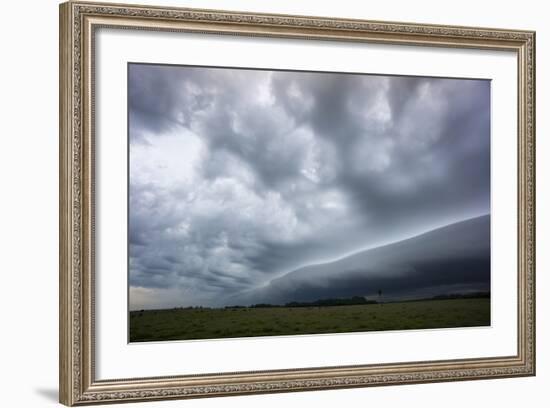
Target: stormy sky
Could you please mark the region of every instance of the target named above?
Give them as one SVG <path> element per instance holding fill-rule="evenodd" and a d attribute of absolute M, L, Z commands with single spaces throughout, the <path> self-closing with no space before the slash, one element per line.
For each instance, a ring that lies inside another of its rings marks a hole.
<path fill-rule="evenodd" d="M 331 261 L 364 249 L 396 241 L 448 224 L 490 212 L 490 81 L 480 80 L 259 70 L 130 64 L 128 82 L 130 163 L 129 186 L 129 259 L 130 309 L 196 305 L 220 306 L 246 299 L 246 294 L 303 266 Z"/>

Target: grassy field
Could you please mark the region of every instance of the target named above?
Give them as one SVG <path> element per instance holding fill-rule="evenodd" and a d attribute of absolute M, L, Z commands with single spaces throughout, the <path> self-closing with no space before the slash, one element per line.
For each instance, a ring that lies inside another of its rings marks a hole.
<path fill-rule="evenodd" d="M 306 307 L 292 308 L 286 307 L 215 309 L 180 309 L 137 311 L 130 313 L 130 342 L 223 338 L 261 336 L 329 333 L 438 328 L 482 326 L 490 326 L 490 299 L 484 298 L 470 299 L 432 300 L 411 302 L 325 307 Z"/>

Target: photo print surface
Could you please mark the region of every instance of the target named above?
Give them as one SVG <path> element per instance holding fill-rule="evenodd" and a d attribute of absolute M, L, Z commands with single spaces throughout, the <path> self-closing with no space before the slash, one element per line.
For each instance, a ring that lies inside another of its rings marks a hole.
<path fill-rule="evenodd" d="M 128 72 L 129 175 L 128 218 L 129 342 L 205 339 L 488 326 L 490 321 L 491 256 L 490 251 L 490 195 L 491 84 L 489 80 L 293 71 L 129 63 Z"/>

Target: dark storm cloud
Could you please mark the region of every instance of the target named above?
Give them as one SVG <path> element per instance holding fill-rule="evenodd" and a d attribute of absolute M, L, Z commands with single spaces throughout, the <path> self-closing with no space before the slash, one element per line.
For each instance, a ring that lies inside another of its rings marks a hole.
<path fill-rule="evenodd" d="M 325 298 L 360 296 L 376 298 L 380 289 L 384 294 L 384 299 L 409 298 L 434 296 L 443 294 L 485 291 L 490 291 L 490 216 L 486 215 L 449 225 L 406 240 L 357 253 L 334 262 L 304 267 L 273 280 L 265 287 L 240 295 L 250 304 L 262 302 L 267 303 L 283 304 L 293 301 L 312 301 Z"/>
<path fill-rule="evenodd" d="M 388 242 L 459 220 L 490 212 L 490 83 L 486 81 L 406 77 L 201 68 L 131 64 L 129 71 L 130 159 L 130 284 L 133 289 L 159 289 L 147 292 L 147 305 L 221 304 L 301 266 L 330 260 L 372 245 Z M 144 303 L 142 290 L 133 305 Z"/>
<path fill-rule="evenodd" d="M 311 113 L 310 122 L 316 134 L 334 143 L 341 164 L 336 181 L 362 209 L 364 214 L 376 214 L 377 219 L 385 224 L 388 217 L 404 217 L 410 220 L 416 217 L 434 216 L 433 211 L 449 214 L 464 211 L 467 205 L 486 210 L 489 201 L 490 163 L 489 136 L 490 132 L 489 99 L 489 82 L 423 78 L 389 77 L 384 87 L 384 79 L 379 77 L 335 76 L 320 82 L 318 87 L 309 86 L 307 90 L 313 100 L 318 101 Z M 374 109 L 381 94 L 385 96 L 390 119 L 386 121 L 364 111 L 360 108 Z"/>

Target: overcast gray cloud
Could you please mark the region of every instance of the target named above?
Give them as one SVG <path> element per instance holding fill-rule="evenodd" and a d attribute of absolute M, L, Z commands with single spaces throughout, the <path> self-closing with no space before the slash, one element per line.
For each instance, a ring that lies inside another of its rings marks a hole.
<path fill-rule="evenodd" d="M 130 199 L 130 308 L 190 305 L 223 305 L 228 298 L 234 303 L 240 296 L 302 266 L 334 260 L 359 250 L 401 239 L 450 223 L 490 212 L 490 81 L 472 80 L 189 67 L 131 64 L 129 70 Z"/>

